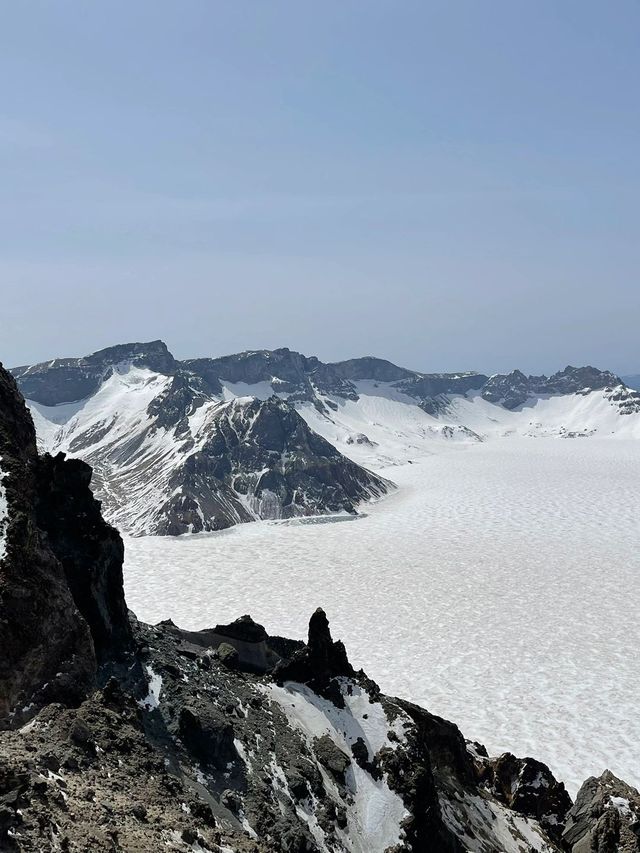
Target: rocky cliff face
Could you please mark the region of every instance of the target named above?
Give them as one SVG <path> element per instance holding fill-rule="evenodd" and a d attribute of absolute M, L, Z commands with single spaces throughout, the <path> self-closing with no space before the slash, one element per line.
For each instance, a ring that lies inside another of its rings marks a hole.
<path fill-rule="evenodd" d="M 264 401 L 253 399 L 221 406 L 209 422 L 209 429 L 168 482 L 169 499 L 144 517 L 147 531 L 162 534 L 175 534 L 219 529 L 256 519 L 282 519 L 326 513 L 355 513 L 358 503 L 383 496 L 392 487 L 389 482 L 367 471 L 340 454 L 332 445 L 310 430 L 297 412 L 285 402 L 274 397 Z M 126 504 L 114 515 L 115 521 L 124 520 L 127 510 Z"/>
<path fill-rule="evenodd" d="M 487 401 L 499 404 L 508 409 L 514 409 L 534 397 L 545 395 L 553 395 L 572 394 L 607 388 L 612 389 L 624 385 L 620 378 L 608 371 L 602 371 L 592 367 L 577 368 L 569 366 L 550 377 L 543 376 L 527 376 L 517 369 L 509 374 L 500 374 L 492 376 L 482 388 L 482 397 Z"/>
<path fill-rule="evenodd" d="M 43 363 L 15 368 L 11 371 L 18 381 L 23 396 L 47 406 L 84 399 L 94 393 L 117 366 L 127 364 L 144 367 L 163 374 L 172 375 L 178 366 L 162 340 L 145 343 L 135 343 L 118 345 L 98 351 L 86 357 L 53 359 Z"/>
<path fill-rule="evenodd" d="M 78 701 L 95 685 L 98 663 L 125 654 L 131 637 L 122 590 L 122 544 L 118 533 L 104 523 L 89 487 L 91 471 L 83 462 L 38 457 L 32 420 L 12 377 L 0 367 L 0 468 L 6 503 L 0 578 L 0 725 L 17 725 L 44 704 L 55 700 Z"/>
<path fill-rule="evenodd" d="M 30 394 L 42 448 L 81 457 L 94 467 L 94 487 L 111 521 L 130 534 L 174 534 L 215 530 L 257 519 L 276 519 L 337 512 L 355 513 L 360 503 L 385 495 L 392 485 L 349 460 L 309 428 L 288 398 L 305 401 L 313 391 L 306 373 L 309 360 L 287 350 L 270 354 L 252 353 L 237 358 L 177 363 L 161 343 L 118 346 L 82 359 L 56 361 L 14 371 L 25 393 Z M 230 375 L 224 382 L 259 383 L 268 373 L 284 397 L 261 398 L 223 393 L 220 370 Z M 75 397 L 80 393 L 90 395 L 79 402 Z"/>

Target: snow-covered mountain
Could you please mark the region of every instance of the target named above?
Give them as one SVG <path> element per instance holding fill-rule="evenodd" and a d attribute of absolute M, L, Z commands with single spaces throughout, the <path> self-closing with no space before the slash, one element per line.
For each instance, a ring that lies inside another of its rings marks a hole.
<path fill-rule="evenodd" d="M 355 512 L 358 503 L 380 497 L 392 486 L 345 457 L 320 436 L 312 432 L 291 403 L 274 396 L 264 400 L 235 393 L 174 361 L 162 343 L 112 348 L 84 359 L 55 361 L 14 371 L 20 384 L 31 397 L 30 404 L 42 448 L 83 458 L 94 467 L 94 486 L 110 519 L 131 534 L 177 534 L 188 531 L 214 530 L 259 518 L 283 518 L 332 512 Z"/>
<path fill-rule="evenodd" d="M 78 359 L 58 359 L 12 370 L 32 410 L 41 448 L 53 453 L 61 451 L 88 461 L 94 468 L 94 486 L 109 520 L 131 534 L 177 534 L 189 531 L 215 530 L 259 518 L 273 519 L 341 512 L 355 513 L 359 504 L 381 497 L 394 487 L 386 476 L 389 467 L 435 451 L 440 441 L 476 442 L 512 434 L 561 436 L 620 435 L 640 438 L 640 392 L 630 390 L 613 374 L 593 368 L 567 368 L 551 377 L 526 376 L 519 371 L 490 377 L 474 372 L 426 374 L 404 369 L 384 360 L 370 357 L 328 364 L 286 349 L 252 351 L 215 359 L 205 358 L 176 361 L 162 341 L 120 345 Z"/>

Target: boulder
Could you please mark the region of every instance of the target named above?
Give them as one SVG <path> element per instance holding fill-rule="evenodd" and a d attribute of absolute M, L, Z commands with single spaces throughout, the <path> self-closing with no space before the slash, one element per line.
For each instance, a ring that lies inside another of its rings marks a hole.
<path fill-rule="evenodd" d="M 346 771 L 351 763 L 350 757 L 338 747 L 329 735 L 324 735 L 313 740 L 313 750 L 320 764 L 332 774 L 336 780 L 344 784 Z"/>
<path fill-rule="evenodd" d="M 228 763 L 238 759 L 238 755 L 234 745 L 234 733 L 233 726 L 212 705 L 205 708 L 198 708 L 186 706 L 180 710 L 179 719 L 179 733 L 185 746 L 201 764 L 211 766 L 219 770 L 225 770 Z"/>

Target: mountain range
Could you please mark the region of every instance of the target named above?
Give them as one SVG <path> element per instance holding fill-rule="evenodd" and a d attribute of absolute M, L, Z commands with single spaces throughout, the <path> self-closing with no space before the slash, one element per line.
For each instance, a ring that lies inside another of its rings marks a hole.
<path fill-rule="evenodd" d="M 94 468 L 93 488 L 109 520 L 131 535 L 211 531 L 257 519 L 285 519 L 331 513 L 355 513 L 394 490 L 392 468 L 428 454 L 435 441 L 477 442 L 509 435 L 579 437 L 597 435 L 640 437 L 640 395 L 614 374 L 591 367 L 569 367 L 551 376 L 528 376 L 519 371 L 491 376 L 472 372 L 420 373 L 371 356 L 327 364 L 288 349 L 250 351 L 219 358 L 175 359 L 162 341 L 116 345 L 81 358 L 62 358 L 11 370 L 31 409 L 41 450 L 82 458 Z"/>
<path fill-rule="evenodd" d="M 12 376 L 0 369 L 0 838 L 0 850 L 14 853 L 174 851 L 181 853 L 385 853 L 639 853 L 640 793 L 608 771 L 586 780 L 574 801 L 544 763 L 507 753 L 492 757 L 480 743 L 466 740 L 456 725 L 410 702 L 385 695 L 364 672 L 353 669 L 343 644 L 333 639 L 323 610 L 312 613 L 306 642 L 270 635 L 246 614 L 232 623 L 188 632 L 167 621 L 154 626 L 140 623 L 126 607 L 123 588 L 123 543 L 117 531 L 105 522 L 90 489 L 92 471 L 84 461 L 38 453 L 33 422 Z"/>

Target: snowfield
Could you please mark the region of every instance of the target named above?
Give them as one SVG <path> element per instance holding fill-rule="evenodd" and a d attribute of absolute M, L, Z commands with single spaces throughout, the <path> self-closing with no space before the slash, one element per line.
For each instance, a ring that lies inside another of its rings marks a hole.
<path fill-rule="evenodd" d="M 574 426 L 582 432 L 596 408 L 598 432 L 588 438 L 527 438 L 523 435 L 562 435 L 569 414 L 567 398 L 546 399 L 544 425 L 536 412 L 504 413 L 508 424 L 494 423 L 492 441 L 419 441 L 414 429 L 425 430 L 426 418 L 416 407 L 382 397 L 366 405 L 402 406 L 413 426 L 388 416 L 355 413 L 362 419 L 361 430 L 346 404 L 321 428 L 327 439 L 399 484 L 399 492 L 367 508 L 365 517 L 249 523 L 218 533 L 175 538 L 151 537 L 126 540 L 125 588 L 129 606 L 146 622 L 170 617 L 183 628 L 196 629 L 232 620 L 246 611 L 273 633 L 304 638 L 310 614 L 321 604 L 327 611 L 335 637 L 344 639 L 352 664 L 363 667 L 385 692 L 406 698 L 458 723 L 466 737 L 481 741 L 495 754 L 506 750 L 544 760 L 574 795 L 582 780 L 607 768 L 636 786 L 640 784 L 640 716 L 637 710 L 640 585 L 640 445 L 634 439 L 638 419 L 616 417 L 624 432 L 607 440 L 609 403 L 590 394 Z M 477 402 L 461 400 L 460 422 L 487 437 L 487 421 Z M 364 432 L 373 445 L 348 444 L 348 436 Z"/>

